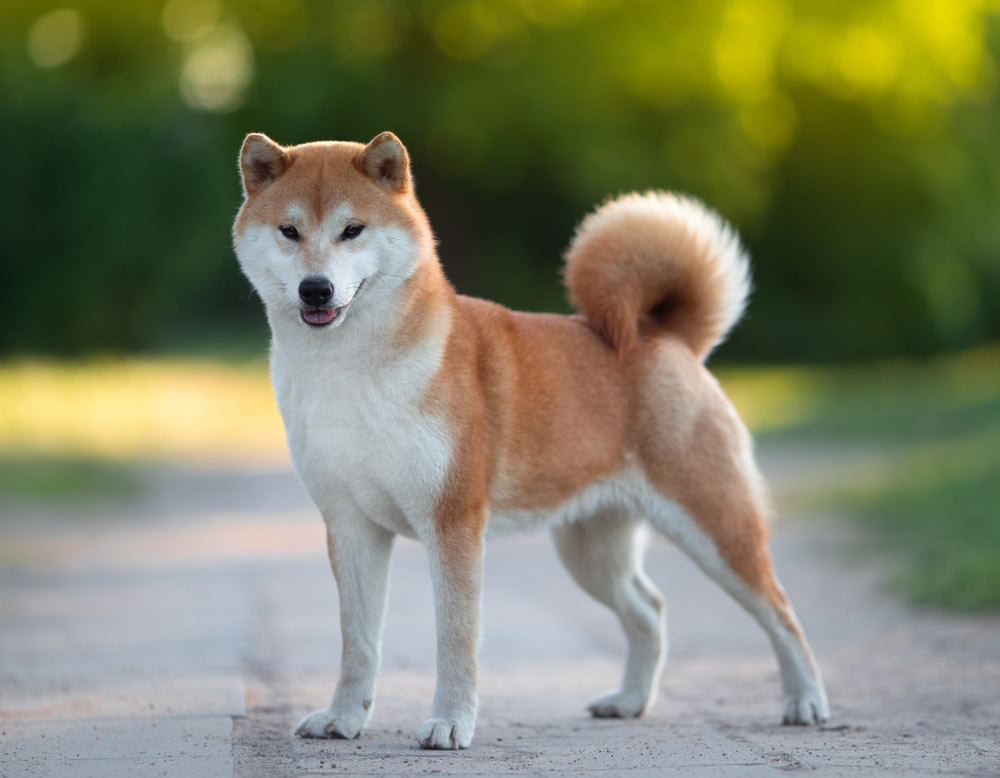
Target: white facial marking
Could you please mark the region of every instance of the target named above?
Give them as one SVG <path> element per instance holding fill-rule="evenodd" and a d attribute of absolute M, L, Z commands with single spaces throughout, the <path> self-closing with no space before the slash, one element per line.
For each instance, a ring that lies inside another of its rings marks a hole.
<path fill-rule="evenodd" d="M 281 321 L 292 321 L 298 326 L 309 326 L 301 320 L 302 302 L 299 295 L 299 286 L 306 277 L 325 277 L 334 286 L 329 308 L 339 311 L 328 326 L 313 328 L 320 332 L 341 327 L 350 314 L 355 317 L 355 301 L 363 297 L 363 306 L 387 316 L 393 309 L 395 292 L 401 283 L 412 274 L 417 257 L 417 244 L 411 233 L 401 226 L 381 222 L 378 218 L 364 219 L 357 216 L 349 203 L 343 203 L 329 210 L 318 224 L 303 203 L 291 203 L 278 224 L 250 224 L 236 236 L 235 245 L 241 266 L 267 307 L 272 326 Z M 344 237 L 344 230 L 350 224 L 363 225 L 362 231 L 354 237 Z M 279 228 L 286 225 L 294 226 L 299 236 L 298 240 L 287 238 Z"/>

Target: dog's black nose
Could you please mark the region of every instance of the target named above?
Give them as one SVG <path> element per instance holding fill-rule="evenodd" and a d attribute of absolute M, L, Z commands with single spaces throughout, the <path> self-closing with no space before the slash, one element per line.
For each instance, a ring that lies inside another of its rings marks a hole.
<path fill-rule="evenodd" d="M 311 276 L 306 278 L 300 283 L 299 290 L 299 296 L 303 303 L 317 307 L 326 305 L 332 299 L 334 288 L 331 282 L 326 278 L 318 276 Z"/>

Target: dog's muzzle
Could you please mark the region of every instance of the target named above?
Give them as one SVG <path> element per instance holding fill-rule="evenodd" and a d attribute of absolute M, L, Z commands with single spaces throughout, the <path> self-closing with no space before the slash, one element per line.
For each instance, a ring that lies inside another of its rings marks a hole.
<path fill-rule="evenodd" d="M 302 320 L 312 326 L 325 326 L 331 323 L 337 316 L 340 309 L 328 305 L 333 298 L 334 290 L 333 284 L 327 278 L 319 276 L 309 276 L 300 283 L 298 293 L 304 307 L 301 312 Z"/>

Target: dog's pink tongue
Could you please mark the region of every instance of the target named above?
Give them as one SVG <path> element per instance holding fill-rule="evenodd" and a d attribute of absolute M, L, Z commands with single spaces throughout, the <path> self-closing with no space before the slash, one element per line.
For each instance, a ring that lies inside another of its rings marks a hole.
<path fill-rule="evenodd" d="M 304 310 L 302 316 L 309 323 L 319 325 L 326 324 L 333 320 L 335 313 L 335 309 L 310 310 Z"/>

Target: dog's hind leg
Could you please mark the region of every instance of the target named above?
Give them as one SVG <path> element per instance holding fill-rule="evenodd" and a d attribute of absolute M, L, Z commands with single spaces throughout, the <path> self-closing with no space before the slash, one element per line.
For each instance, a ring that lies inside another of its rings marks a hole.
<path fill-rule="evenodd" d="M 603 514 L 581 522 L 565 524 L 551 530 L 560 558 L 577 583 L 592 596 L 616 613 L 628 640 L 627 660 L 620 688 L 598 696 L 588 703 L 588 708 L 595 717 L 639 717 L 653 705 L 666 652 L 665 609 L 662 596 L 643 571 L 642 562 L 645 546 L 645 528 L 638 522 L 612 514 Z"/>
<path fill-rule="evenodd" d="M 768 635 L 777 656 L 784 692 L 784 721 L 801 724 L 825 721 L 829 714 L 824 684 L 794 612 L 774 573 L 768 542 L 766 493 L 753 456 L 750 436 L 716 381 L 680 347 L 665 338 L 647 362 L 634 427 L 635 455 L 642 474 L 631 496 L 636 500 L 635 512 L 668 537 L 755 618 Z"/>
<path fill-rule="evenodd" d="M 726 520 L 706 531 L 681 507 L 665 498 L 661 509 L 650 512 L 651 523 L 663 532 L 756 619 L 769 636 L 778 661 L 784 696 L 784 724 L 822 723 L 829 715 L 826 693 L 817 666 L 792 607 L 773 570 L 770 554 L 766 545 L 764 528 L 759 515 L 747 507 L 727 515 Z M 739 559 L 734 559 L 729 552 L 738 548 Z M 719 531 L 728 536 L 720 542 Z"/>
<path fill-rule="evenodd" d="M 768 635 L 777 656 L 784 693 L 784 722 L 792 724 L 820 723 L 829 717 L 827 698 L 821 676 L 796 615 L 775 574 L 767 541 L 767 514 L 762 483 L 753 460 L 748 434 L 726 402 L 701 415 L 696 422 L 683 457 L 673 456 L 673 467 L 667 467 L 648 452 L 645 460 L 651 483 L 650 495 L 642 501 L 645 514 L 652 525 L 665 534 L 756 619 Z"/>

